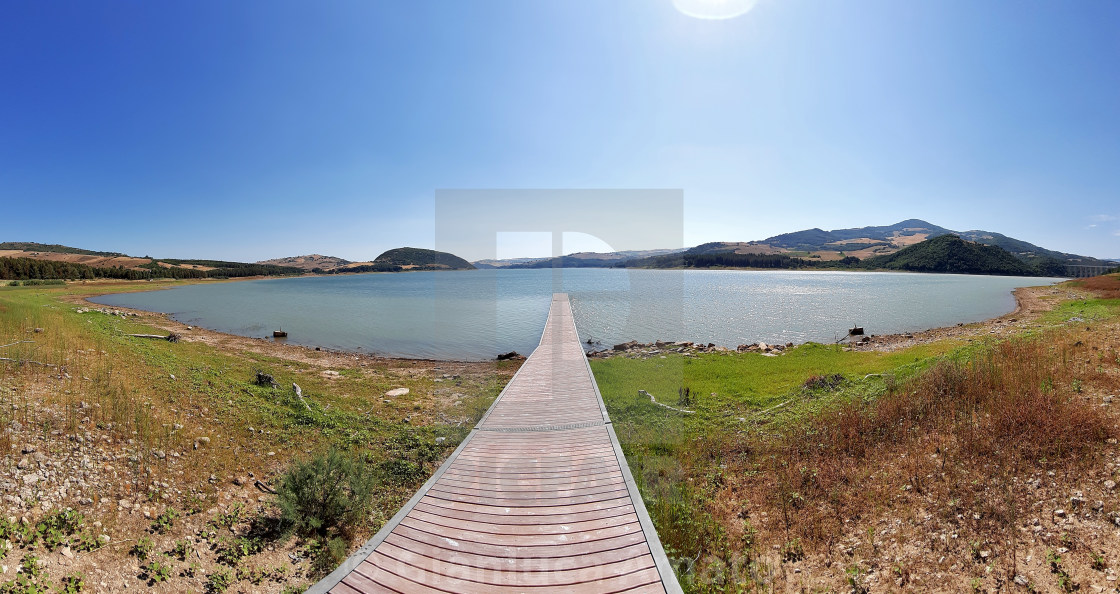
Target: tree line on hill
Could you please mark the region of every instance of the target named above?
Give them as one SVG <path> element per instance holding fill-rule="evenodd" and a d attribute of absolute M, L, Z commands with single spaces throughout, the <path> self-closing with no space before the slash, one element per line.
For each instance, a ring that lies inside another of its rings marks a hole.
<path fill-rule="evenodd" d="M 61 253 L 110 257 L 126 257 L 125 254 L 117 252 L 93 251 L 56 244 L 42 244 L 34 242 L 0 242 L 0 250 L 15 250 L 31 252 L 40 252 Z"/>
<path fill-rule="evenodd" d="M 26 258 L 6 258 L 0 258 L 0 279 L 28 280 L 33 279 L 71 279 L 75 280 L 103 278 L 130 280 L 143 280 L 155 278 L 189 279 L 212 278 L 228 278 L 254 276 L 278 276 L 302 274 L 303 271 L 295 268 L 260 264 L 194 260 L 166 260 L 170 264 L 192 264 L 204 266 L 218 265 L 209 270 L 192 269 L 174 265 L 169 267 L 161 266 L 156 260 L 143 265 L 137 269 L 120 267 L 94 267 L 83 264 Z"/>
<path fill-rule="evenodd" d="M 404 269 L 399 265 L 384 263 L 375 263 L 329 269 L 325 269 L 317 267 L 312 269 L 311 272 L 317 274 L 363 273 L 370 272 L 399 272 Z"/>
<path fill-rule="evenodd" d="M 1065 276 L 1066 264 L 1053 258 L 1035 257 L 1026 262 L 1000 247 L 967 241 L 951 234 L 936 237 L 902 249 L 892 254 L 863 259 L 847 256 L 837 260 L 810 259 L 781 254 L 742 254 L 731 252 L 695 253 L 690 252 L 630 260 L 612 265 L 621 268 L 728 268 L 795 269 L 898 270 L 905 271 L 1024 276 Z"/>

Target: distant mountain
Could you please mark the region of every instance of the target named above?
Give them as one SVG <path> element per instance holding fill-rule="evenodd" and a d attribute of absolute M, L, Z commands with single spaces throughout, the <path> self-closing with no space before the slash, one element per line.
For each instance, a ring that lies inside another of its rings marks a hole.
<path fill-rule="evenodd" d="M 329 270 L 346 266 L 352 264 L 352 262 L 341 258 L 316 254 L 297 256 L 264 260 L 256 263 L 261 264 L 291 267 L 309 271 L 316 269 L 325 270 Z"/>
<path fill-rule="evenodd" d="M 391 266 L 398 266 L 405 270 L 467 270 L 476 268 L 469 262 L 452 254 L 428 249 L 407 247 L 390 249 L 378 256 L 374 261 L 374 265 Z"/>
<path fill-rule="evenodd" d="M 817 228 L 773 236 L 759 243 L 790 250 L 813 251 L 855 251 L 877 246 L 888 246 L 897 248 L 911 245 L 935 236 L 954 233 L 948 229 L 917 219 L 908 219 L 892 225 L 844 229 L 825 231 Z"/>
<path fill-rule="evenodd" d="M 903 270 L 909 271 L 972 274 L 1033 276 L 1039 274 L 1037 270 L 1003 248 L 965 240 L 954 234 L 944 234 L 902 249 L 892 254 L 870 258 L 861 262 L 861 266 L 874 269 Z"/>
<path fill-rule="evenodd" d="M 526 264 L 546 260 L 549 258 L 512 258 L 508 259 L 484 259 L 471 262 L 477 269 L 486 269 L 507 268 L 514 265 Z"/>
<path fill-rule="evenodd" d="M 1060 276 L 1065 274 L 1066 265 L 1101 265 L 1102 261 L 1094 258 L 1049 250 L 1030 243 L 990 231 L 974 230 L 960 232 L 947 229 L 919 219 L 908 219 L 893 225 L 831 230 L 813 229 L 778 235 L 755 244 L 783 250 L 805 252 L 812 257 L 819 257 L 824 259 L 853 256 L 865 259 L 894 253 L 906 247 L 931 238 L 951 234 L 969 241 L 1000 247 L 1042 272 Z"/>
<path fill-rule="evenodd" d="M 537 268 L 568 267 L 608 267 L 620 262 L 636 258 L 644 258 L 682 252 L 683 249 L 628 250 L 612 252 L 577 252 L 554 258 L 534 258 L 494 259 L 480 260 L 472 263 L 478 268 Z"/>

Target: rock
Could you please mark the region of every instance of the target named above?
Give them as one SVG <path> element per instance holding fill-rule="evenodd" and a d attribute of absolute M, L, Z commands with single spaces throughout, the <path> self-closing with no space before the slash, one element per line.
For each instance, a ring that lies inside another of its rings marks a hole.
<path fill-rule="evenodd" d="M 109 535 L 105 534 L 100 534 L 98 537 L 98 542 L 103 546 L 111 542 L 111 538 Z"/>
<path fill-rule="evenodd" d="M 632 340 L 632 341 L 614 345 L 612 350 L 619 351 L 624 351 L 629 350 L 638 346 L 637 342 Z"/>
<path fill-rule="evenodd" d="M 499 354 L 495 359 L 499 361 L 510 360 L 522 360 L 526 358 L 515 351 L 511 351 L 507 353 Z"/>
<path fill-rule="evenodd" d="M 64 546 L 60 551 L 62 556 L 70 559 L 74 558 L 74 554 L 69 546 Z"/>
<path fill-rule="evenodd" d="M 1110 479 L 1105 481 L 1104 482 L 1103 484 L 1106 489 L 1111 491 L 1111 490 L 1115 489 L 1117 483 Z"/>
<path fill-rule="evenodd" d="M 1024 587 L 1029 586 L 1030 582 L 1028 578 L 1021 574 L 1019 574 L 1014 577 L 1014 582 L 1018 585 Z"/>
<path fill-rule="evenodd" d="M 242 477 L 238 476 L 240 477 L 235 477 L 232 481 L 234 485 L 240 486 L 244 486 L 246 484 L 246 480 Z"/>
<path fill-rule="evenodd" d="M 1067 517 L 1066 516 L 1066 511 L 1063 509 L 1055 509 L 1053 513 L 1056 517 L 1063 518 Z"/>
<path fill-rule="evenodd" d="M 446 439 L 445 437 L 439 437 L 435 439 L 435 442 L 438 446 L 438 444 L 442 444 Z"/>
<path fill-rule="evenodd" d="M 396 397 L 403 396 L 409 394 L 409 388 L 398 388 L 387 391 L 384 396 L 392 397 Z"/>

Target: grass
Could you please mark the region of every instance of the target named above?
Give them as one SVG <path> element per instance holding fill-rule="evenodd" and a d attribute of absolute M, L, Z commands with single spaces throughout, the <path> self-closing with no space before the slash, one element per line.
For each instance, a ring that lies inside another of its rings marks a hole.
<path fill-rule="evenodd" d="M 1026 479 L 1048 473 L 1059 478 L 1067 497 L 1073 480 L 1098 463 L 1108 440 L 1118 435 L 1116 422 L 1089 394 L 1108 394 L 1120 387 L 1120 356 L 1115 339 L 1120 307 L 1119 299 L 1092 298 L 1063 302 L 1042 318 L 1044 328 L 1007 339 L 933 343 L 892 353 L 851 352 L 824 345 L 803 345 L 779 357 L 737 353 L 595 360 L 592 367 L 630 465 L 663 544 L 687 592 L 795 590 L 784 568 L 809 556 L 838 575 L 830 587 L 863 591 L 868 570 L 891 568 L 897 585 L 905 585 L 925 567 L 938 565 L 925 557 L 960 559 L 962 569 L 981 557 L 990 568 L 975 583 L 990 585 L 1015 577 L 1021 518 L 1039 505 L 1038 494 L 1025 487 Z M 898 535 L 897 521 L 922 516 L 923 527 L 910 538 L 930 538 L 929 551 L 913 559 L 899 559 L 899 545 L 879 535 L 876 528 Z M 655 406 L 636 392 L 645 389 L 666 404 L 679 405 L 681 389 L 688 388 L 690 415 Z M 1093 282 L 1098 295 L 1120 287 L 1120 278 Z M 954 534 L 948 544 L 931 540 L 936 527 Z M 951 587 L 973 587 L 967 580 Z M 866 543 L 854 549 L 843 542 Z"/>
<path fill-rule="evenodd" d="M 6 431 L 0 434 L 0 453 L 9 452 L 31 437 L 43 439 L 42 452 L 70 452 L 71 439 L 88 431 L 127 451 L 116 482 L 91 489 L 93 512 L 114 541 L 139 537 L 150 530 L 159 539 L 158 550 L 169 549 L 188 529 L 174 509 L 201 511 L 218 505 L 233 478 L 253 475 L 269 484 L 293 461 L 330 450 L 350 452 L 383 475 L 370 509 L 351 533 L 355 541 L 371 534 L 385 522 L 461 441 L 517 368 L 517 363 L 445 367 L 457 371 L 454 379 L 440 379 L 440 365 L 350 357 L 305 351 L 303 358 L 280 357 L 246 348 L 219 349 L 190 339 L 176 343 L 126 337 L 131 333 L 165 333 L 143 317 L 108 315 L 95 310 L 79 314 L 75 296 L 180 285 L 176 281 L 76 283 L 60 286 L 0 286 L 0 346 L 0 356 L 25 362 L 0 361 L 0 426 L 16 422 L 23 432 Z M 116 500 L 140 496 L 157 508 L 149 520 L 117 515 Z M 273 375 L 279 387 L 261 387 L 254 383 L 258 370 Z M 384 391 L 408 386 L 410 395 L 386 400 Z M 300 385 L 304 399 L 296 398 L 291 384 Z M 220 576 L 212 585 L 219 590 L 225 580 Z M 97 552 L 102 564 L 111 551 Z"/>

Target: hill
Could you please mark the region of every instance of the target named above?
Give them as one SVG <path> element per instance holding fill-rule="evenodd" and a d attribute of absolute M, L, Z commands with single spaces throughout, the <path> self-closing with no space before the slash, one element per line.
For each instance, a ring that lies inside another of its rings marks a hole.
<path fill-rule="evenodd" d="M 109 257 L 126 257 L 124 253 L 114 252 L 93 251 L 56 244 L 42 244 L 34 242 L 0 242 L 0 251 L 45 252 L 49 253 L 70 254 Z"/>
<path fill-rule="evenodd" d="M 932 237 L 953 233 L 950 230 L 919 219 L 908 219 L 892 225 L 842 229 L 827 231 L 818 228 L 777 235 L 766 239 L 759 243 L 790 250 L 815 251 L 858 251 L 876 247 L 899 248 L 914 244 Z"/>
<path fill-rule="evenodd" d="M 683 249 L 655 249 L 653 250 L 632 250 L 608 252 L 576 252 L 559 257 L 545 258 L 521 258 L 494 260 L 483 260 L 472 262 L 478 268 L 554 268 L 611 267 L 622 262 L 638 258 L 645 258 L 676 253 L 684 251 Z"/>
<path fill-rule="evenodd" d="M 1 242 L 0 247 L 0 278 L 25 280 L 34 279 L 80 279 L 103 278 L 132 279 L 169 278 L 227 278 L 257 276 L 281 276 L 302 274 L 303 270 L 292 267 L 268 264 L 221 261 L 135 257 L 116 252 L 95 251 L 55 244 L 43 244 L 32 242 Z"/>
<path fill-rule="evenodd" d="M 935 237 L 902 249 L 893 254 L 870 258 L 861 263 L 863 267 L 878 269 L 970 274 L 1035 276 L 1039 272 L 1003 248 L 965 240 L 956 235 L 949 234 Z"/>
<path fill-rule="evenodd" d="M 452 254 L 428 249 L 407 247 L 402 247 L 389 250 L 379 255 L 374 261 L 374 265 L 391 266 L 398 266 L 404 270 L 467 270 L 476 268 L 469 262 Z"/>
<path fill-rule="evenodd" d="M 352 262 L 341 258 L 316 254 L 270 259 L 257 262 L 257 264 L 282 266 L 296 268 L 307 271 L 318 269 L 323 270 L 329 270 L 346 266 L 352 264 Z"/>

